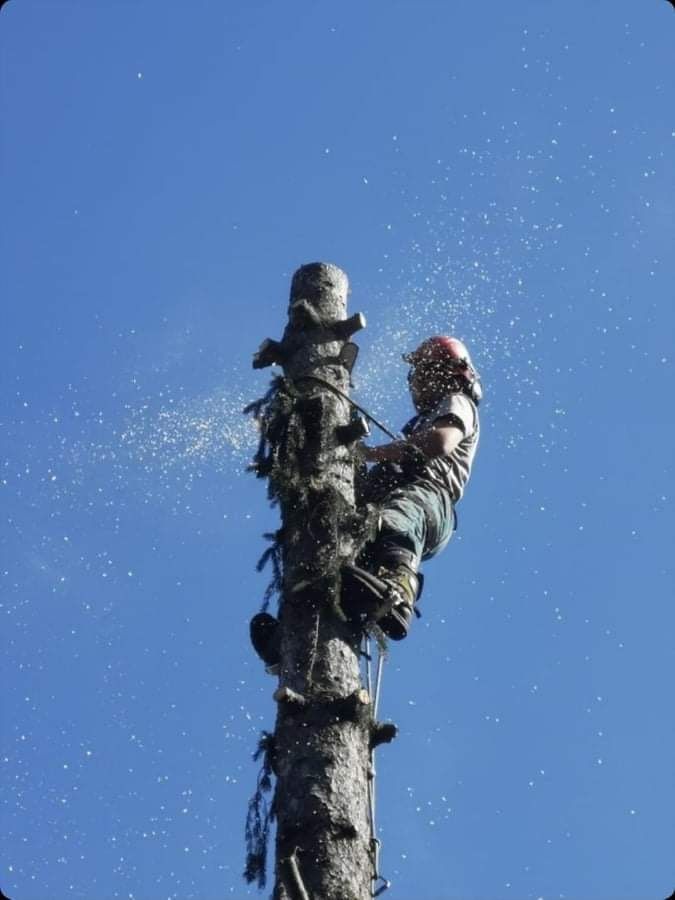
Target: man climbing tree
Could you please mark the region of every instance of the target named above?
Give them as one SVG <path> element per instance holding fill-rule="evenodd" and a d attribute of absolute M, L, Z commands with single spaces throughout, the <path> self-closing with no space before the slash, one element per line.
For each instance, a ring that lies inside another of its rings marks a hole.
<path fill-rule="evenodd" d="M 408 383 L 416 415 L 404 426 L 402 438 L 378 447 L 359 446 L 356 452 L 363 465 L 358 502 L 375 504 L 380 513 L 375 537 L 366 545 L 355 562 L 342 567 L 342 608 L 351 620 L 368 630 L 375 625 L 394 641 L 406 638 L 421 590 L 422 576 L 419 570 L 421 561 L 433 557 L 448 544 L 456 524 L 455 506 L 461 498 L 471 473 L 479 438 L 478 406 L 482 395 L 480 379 L 465 345 L 455 337 L 437 336 L 428 338 L 413 352 L 403 357 L 410 366 Z M 276 618 L 261 612 L 251 622 L 251 639 L 257 653 L 273 671 L 279 660 L 279 628 Z"/>

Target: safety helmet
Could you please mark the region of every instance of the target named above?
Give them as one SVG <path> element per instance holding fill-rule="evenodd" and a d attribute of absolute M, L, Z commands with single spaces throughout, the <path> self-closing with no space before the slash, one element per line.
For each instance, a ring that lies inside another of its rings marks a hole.
<path fill-rule="evenodd" d="M 432 336 L 423 341 L 415 350 L 408 354 L 404 354 L 403 359 L 412 366 L 413 370 L 426 365 L 438 365 L 451 370 L 458 383 L 458 389 L 464 391 L 478 404 L 482 398 L 482 388 L 479 375 L 472 363 L 468 349 L 462 341 L 452 336 Z"/>

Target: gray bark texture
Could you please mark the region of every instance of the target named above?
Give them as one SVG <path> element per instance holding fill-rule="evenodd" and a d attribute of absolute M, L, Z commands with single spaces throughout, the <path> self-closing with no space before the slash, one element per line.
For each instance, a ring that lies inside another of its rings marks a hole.
<path fill-rule="evenodd" d="M 275 362 L 282 364 L 284 375 L 264 423 L 270 448 L 270 492 L 280 505 L 283 580 L 280 600 L 281 658 L 272 762 L 277 781 L 273 805 L 277 826 L 274 900 L 365 900 L 371 896 L 373 864 L 368 808 L 369 746 L 373 726 L 371 700 L 361 683 L 359 659 L 360 633 L 341 617 L 339 573 L 342 563 L 352 560 L 363 535 L 363 522 L 354 505 L 354 467 L 351 450 L 339 428 L 352 420 L 350 405 L 330 389 L 306 376 L 317 376 L 348 394 L 355 347 L 348 343 L 351 333 L 366 324 L 361 317 L 346 318 L 348 282 L 345 272 L 330 264 L 314 263 L 301 267 L 293 277 L 286 329 L 281 342 L 266 341 L 253 364 L 259 367 Z"/>

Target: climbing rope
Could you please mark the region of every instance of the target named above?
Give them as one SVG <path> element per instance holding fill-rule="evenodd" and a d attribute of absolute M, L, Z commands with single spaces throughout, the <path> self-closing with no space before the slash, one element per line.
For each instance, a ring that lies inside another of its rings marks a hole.
<path fill-rule="evenodd" d="M 379 873 L 379 862 L 381 843 L 377 835 L 376 814 L 376 778 L 375 751 L 372 746 L 369 752 L 368 806 L 370 833 L 370 841 L 373 864 L 372 888 L 371 893 L 372 898 L 378 897 L 391 887 L 391 883 Z M 373 721 L 376 721 L 380 695 L 384 662 L 384 653 L 378 644 L 378 655 L 374 691 L 373 687 L 371 645 L 370 637 L 366 634 L 364 640 L 363 655 L 366 661 L 366 682 L 368 693 L 372 698 Z"/>
<path fill-rule="evenodd" d="M 316 375 L 307 374 L 298 377 L 294 381 L 306 380 L 308 379 L 316 382 L 329 389 L 347 402 L 391 439 L 396 441 L 404 439 L 402 435 L 394 433 L 386 426 L 379 421 L 347 394 L 328 381 Z"/>

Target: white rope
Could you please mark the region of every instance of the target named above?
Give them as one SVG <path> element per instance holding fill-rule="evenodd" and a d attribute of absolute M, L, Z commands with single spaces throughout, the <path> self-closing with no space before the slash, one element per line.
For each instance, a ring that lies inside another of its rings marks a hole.
<path fill-rule="evenodd" d="M 374 748 L 371 746 L 369 753 L 368 805 L 370 832 L 370 841 L 372 850 L 373 866 L 372 887 L 371 894 L 373 898 L 377 897 L 390 887 L 390 882 L 379 874 L 379 862 L 381 843 L 377 836 L 376 815 L 376 777 L 375 754 Z M 373 722 L 376 721 L 381 689 L 383 667 L 384 663 L 384 655 L 378 644 L 378 659 L 375 680 L 375 688 L 373 696 L 372 689 L 371 640 L 367 633 L 364 637 L 364 654 L 366 661 L 366 681 L 368 693 L 372 698 Z"/>

